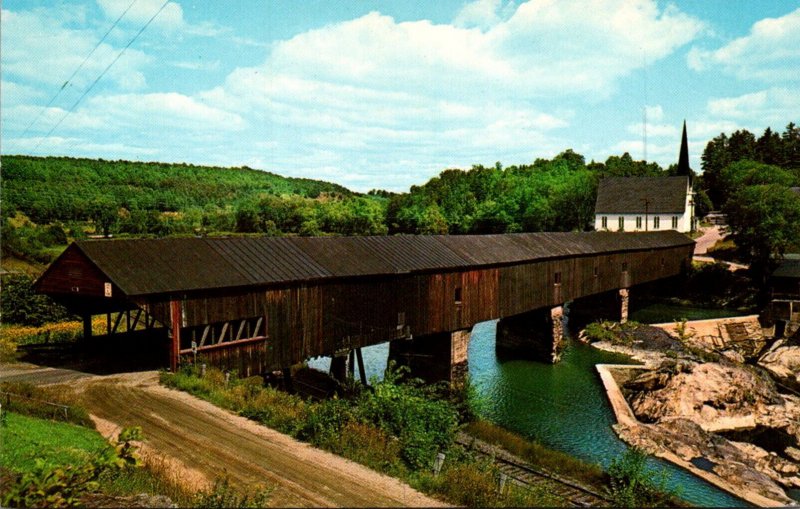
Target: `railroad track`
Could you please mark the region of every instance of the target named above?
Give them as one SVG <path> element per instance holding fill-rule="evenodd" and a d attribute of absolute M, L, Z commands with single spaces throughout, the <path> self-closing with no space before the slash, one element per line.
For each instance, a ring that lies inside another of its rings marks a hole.
<path fill-rule="evenodd" d="M 497 448 L 492 446 L 487 443 L 460 432 L 456 442 L 479 455 L 492 458 L 497 466 L 499 471 L 507 477 L 506 482 L 511 482 L 528 489 L 544 489 L 566 501 L 573 507 L 601 507 L 613 505 L 606 496 L 566 479 L 524 463 L 520 460 L 508 453 L 498 452 Z"/>

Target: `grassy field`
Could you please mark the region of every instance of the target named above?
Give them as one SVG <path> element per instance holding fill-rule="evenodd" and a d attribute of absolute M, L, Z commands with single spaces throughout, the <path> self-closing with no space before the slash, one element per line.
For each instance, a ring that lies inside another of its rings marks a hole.
<path fill-rule="evenodd" d="M 78 425 L 41 419 L 8 412 L 5 417 L 6 425 L 0 427 L 0 466 L 18 472 L 30 471 L 34 466 L 35 459 L 39 458 L 53 466 L 65 466 L 83 463 L 108 445 L 104 438 L 96 431 Z"/>

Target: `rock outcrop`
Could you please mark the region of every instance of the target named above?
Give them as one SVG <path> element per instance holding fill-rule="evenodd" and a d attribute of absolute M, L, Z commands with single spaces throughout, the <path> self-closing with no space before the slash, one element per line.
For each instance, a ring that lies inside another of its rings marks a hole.
<path fill-rule="evenodd" d="M 634 427 L 616 426 L 616 430 L 624 441 L 649 453 L 663 456 L 664 450 L 677 457 L 679 461 L 690 463 L 716 475 L 742 492 L 753 493 L 787 505 L 793 504 L 779 485 L 773 475 L 769 475 L 761 465 L 754 465 L 752 452 L 713 433 L 708 432 L 688 419 L 677 418 L 654 424 L 645 424 Z M 760 451 L 757 456 L 764 457 Z M 767 452 L 766 456 L 771 457 Z"/>
<path fill-rule="evenodd" d="M 638 418 L 646 422 L 656 422 L 664 418 L 683 417 L 692 420 L 708 431 L 753 426 L 755 415 L 764 413 L 766 406 L 780 404 L 783 400 L 769 379 L 751 368 L 733 364 L 708 363 L 696 364 L 689 368 L 684 361 L 683 368 L 675 369 L 668 365 L 655 372 L 663 387 L 653 390 L 641 390 L 631 399 L 631 405 Z M 655 374 L 645 373 L 627 383 L 625 388 L 634 389 Z M 724 423 L 738 422 L 749 423 L 742 426 L 732 426 Z"/>
<path fill-rule="evenodd" d="M 649 445 L 652 450 L 664 446 L 687 462 L 696 457 L 705 458 L 715 463 L 714 472 L 721 476 L 760 485 L 765 477 L 786 487 L 800 487 L 800 465 L 796 458 L 800 449 L 800 397 L 779 394 L 769 376 L 756 368 L 729 363 L 705 363 L 692 365 L 684 361 L 665 363 L 657 370 L 643 373 L 624 384 L 632 408 L 638 420 L 653 424 L 654 431 L 636 439 Z M 766 482 L 764 496 L 773 490 Z M 747 470 L 755 469 L 760 475 L 756 476 Z M 656 430 L 664 431 L 660 439 Z"/>
<path fill-rule="evenodd" d="M 775 379 L 782 384 L 796 391 L 800 391 L 800 346 L 793 345 L 785 340 L 781 340 L 773 344 L 771 348 L 759 359 L 758 364 L 768 370 Z"/>

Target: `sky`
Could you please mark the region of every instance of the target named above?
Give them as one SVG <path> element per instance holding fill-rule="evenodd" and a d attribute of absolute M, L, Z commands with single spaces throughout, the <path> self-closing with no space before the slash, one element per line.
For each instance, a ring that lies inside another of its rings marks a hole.
<path fill-rule="evenodd" d="M 438 0 L 434 1 L 232 0 L 66 0 L 62 1 L 4 0 L 0 22 L 0 153 L 191 163 L 229 167 L 248 166 L 290 176 L 323 179 L 363 192 L 375 188 L 404 192 L 449 168 L 525 164 L 571 149 L 596 162 L 625 153 L 666 166 L 677 163 L 682 123 L 687 122 L 691 166 L 699 171 L 701 151 L 712 137 L 744 128 L 759 136 L 767 126 L 781 132 L 789 122 L 800 122 L 800 2 L 784 0 L 692 0 L 668 2 L 648 0 Z"/>

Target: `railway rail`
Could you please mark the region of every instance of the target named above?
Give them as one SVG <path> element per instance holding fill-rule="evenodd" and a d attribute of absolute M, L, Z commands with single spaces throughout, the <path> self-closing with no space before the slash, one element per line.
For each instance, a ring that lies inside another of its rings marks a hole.
<path fill-rule="evenodd" d="M 612 505 L 611 500 L 605 495 L 552 473 L 534 467 L 503 451 L 498 451 L 496 447 L 461 432 L 455 441 L 459 444 L 479 455 L 492 458 L 501 473 L 505 475 L 509 481 L 526 488 L 543 488 L 566 501 L 573 507 L 603 507 Z"/>

